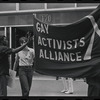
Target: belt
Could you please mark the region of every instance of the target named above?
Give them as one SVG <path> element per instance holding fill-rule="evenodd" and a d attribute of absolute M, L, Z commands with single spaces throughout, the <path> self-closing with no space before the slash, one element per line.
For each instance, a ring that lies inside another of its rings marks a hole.
<path fill-rule="evenodd" d="M 20 67 L 31 68 L 32 68 L 32 64 L 30 67 L 30 65 L 28 66 L 18 66 Z"/>

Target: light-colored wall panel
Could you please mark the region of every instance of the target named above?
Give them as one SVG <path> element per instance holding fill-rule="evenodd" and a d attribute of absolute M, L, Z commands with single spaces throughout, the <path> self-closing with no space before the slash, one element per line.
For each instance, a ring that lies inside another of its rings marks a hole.
<path fill-rule="evenodd" d="M 16 9 L 16 3 L 0 3 L 0 11 L 15 11 Z"/>
<path fill-rule="evenodd" d="M 90 6 L 88 7 L 92 6 L 96 6 L 100 3 L 77 3 L 77 7 L 87 7 Z"/>
<path fill-rule="evenodd" d="M 30 14 L 16 15 L 18 14 L 14 15 L 2 16 L 0 16 L 0 26 L 13 25 L 30 25 L 31 24 L 32 26 L 33 22 L 33 16 L 34 15 Z"/>
<path fill-rule="evenodd" d="M 47 7 L 48 9 L 57 8 L 66 8 L 71 7 L 75 7 L 75 3 L 47 3 Z"/>
<path fill-rule="evenodd" d="M 68 23 L 72 23 L 78 20 L 79 20 L 84 17 L 91 13 L 93 10 L 79 10 L 75 11 L 63 11 L 51 12 L 37 13 L 37 17 L 41 20 L 46 23 L 53 24 L 58 24 L 63 23 L 67 24 Z"/>
<path fill-rule="evenodd" d="M 0 35 L 5 35 L 4 28 L 2 27 L 0 27 Z"/>
<path fill-rule="evenodd" d="M 44 3 L 19 3 L 19 10 L 29 10 L 40 9 L 44 9 Z"/>

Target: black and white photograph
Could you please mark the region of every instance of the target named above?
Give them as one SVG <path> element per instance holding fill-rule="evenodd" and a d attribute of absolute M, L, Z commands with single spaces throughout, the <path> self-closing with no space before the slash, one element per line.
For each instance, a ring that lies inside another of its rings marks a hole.
<path fill-rule="evenodd" d="M 100 95 L 100 38 L 100 3 L 0 3 L 0 96 L 15 97 L 37 97 L 41 96 L 52 97 L 94 97 L 92 96 L 99 97 Z"/>

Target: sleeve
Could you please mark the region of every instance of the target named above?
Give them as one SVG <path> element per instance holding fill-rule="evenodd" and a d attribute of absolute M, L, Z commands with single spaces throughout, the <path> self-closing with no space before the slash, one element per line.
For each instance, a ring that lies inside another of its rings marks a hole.
<path fill-rule="evenodd" d="M 15 54 L 15 59 L 13 67 L 13 70 L 17 70 L 17 68 L 19 65 L 19 59 L 18 54 L 19 53 Z"/>
<path fill-rule="evenodd" d="M 33 58 L 35 58 L 35 52 L 33 48 L 32 52 L 33 54 Z"/>
<path fill-rule="evenodd" d="M 8 46 L 5 50 L 5 54 L 12 54 L 12 48 L 8 48 Z"/>
<path fill-rule="evenodd" d="M 18 57 L 18 53 L 15 54 L 15 59 L 19 58 Z"/>

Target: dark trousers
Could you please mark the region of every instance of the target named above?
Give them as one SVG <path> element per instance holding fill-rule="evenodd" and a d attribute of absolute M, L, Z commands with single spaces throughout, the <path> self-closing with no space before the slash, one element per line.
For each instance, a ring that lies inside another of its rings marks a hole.
<path fill-rule="evenodd" d="M 19 66 L 19 78 L 21 86 L 22 92 L 22 96 L 29 96 L 29 94 L 32 82 L 33 72 L 33 68 L 29 66 Z"/>
<path fill-rule="evenodd" d="M 92 78 L 87 78 L 86 80 L 88 84 L 88 94 L 89 98 L 91 96 L 100 96 L 100 78 L 94 77 Z"/>
<path fill-rule="evenodd" d="M 7 80 L 6 75 L 1 75 L 0 78 L 0 96 L 7 96 Z"/>

